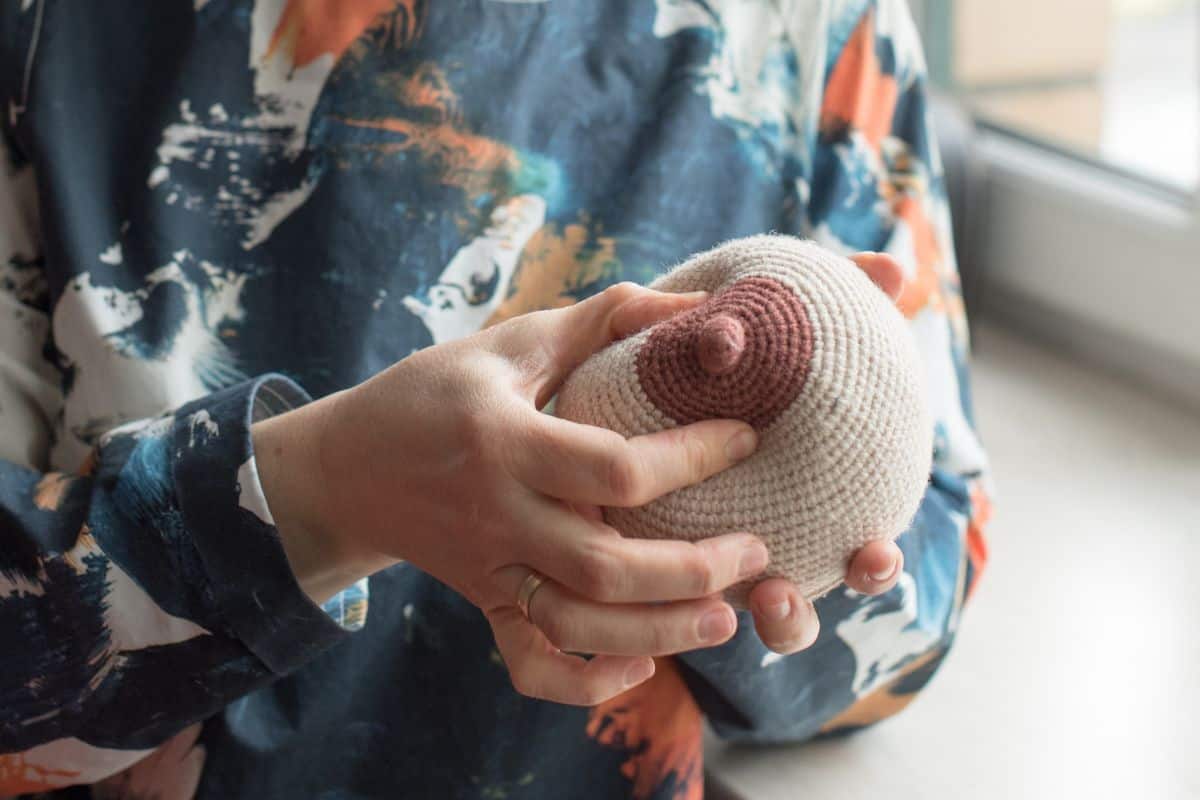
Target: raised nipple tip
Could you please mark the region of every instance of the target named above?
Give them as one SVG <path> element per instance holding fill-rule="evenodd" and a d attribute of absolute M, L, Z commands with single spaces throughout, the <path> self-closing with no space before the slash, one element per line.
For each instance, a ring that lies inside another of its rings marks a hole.
<path fill-rule="evenodd" d="M 696 343 L 696 354 L 701 367 L 708 373 L 715 376 L 723 375 L 736 367 L 745 349 L 745 333 L 741 322 L 734 317 L 726 314 L 718 314 L 705 322 L 698 333 Z"/>

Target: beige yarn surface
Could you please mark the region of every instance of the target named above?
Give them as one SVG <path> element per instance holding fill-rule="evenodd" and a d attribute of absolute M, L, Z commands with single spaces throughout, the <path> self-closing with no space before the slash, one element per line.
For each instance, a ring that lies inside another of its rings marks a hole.
<path fill-rule="evenodd" d="M 908 527 L 924 493 L 931 462 L 932 432 L 919 357 L 908 326 L 890 300 L 854 263 L 810 242 L 787 236 L 765 235 L 732 241 L 695 256 L 651 285 L 666 292 L 709 291 L 712 303 L 737 282 L 747 278 L 769 278 L 796 293 L 807 317 L 811 349 L 807 375 L 793 401 L 760 430 L 760 447 L 751 457 L 698 485 L 673 492 L 640 508 L 605 508 L 606 519 L 627 537 L 697 539 L 746 530 L 765 540 L 772 560 L 765 574 L 791 579 L 805 597 L 816 598 L 841 583 L 852 555 L 868 541 L 895 538 Z M 653 376 L 638 376 L 638 356 L 657 325 L 611 345 L 582 364 L 561 388 L 555 412 L 563 418 L 611 429 L 629 437 L 674 427 L 679 423 L 653 403 L 643 385 Z M 754 339 L 781 335 L 778 325 L 751 309 L 741 316 L 748 349 L 775 344 Z M 749 586 L 743 583 L 726 593 L 733 605 L 744 608 Z M 779 381 L 767 368 L 749 381 Z"/>

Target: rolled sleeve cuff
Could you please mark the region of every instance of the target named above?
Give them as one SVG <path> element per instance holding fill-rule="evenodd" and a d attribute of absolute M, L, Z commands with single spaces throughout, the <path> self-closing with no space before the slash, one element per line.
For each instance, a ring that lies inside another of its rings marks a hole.
<path fill-rule="evenodd" d="M 207 396 L 182 407 L 175 416 L 173 432 L 173 476 L 184 521 L 208 575 L 212 599 L 230 630 L 275 673 L 284 674 L 297 668 L 365 623 L 368 583 L 363 579 L 320 607 L 306 595 L 293 574 L 268 507 L 254 461 L 251 428 L 252 423 L 308 403 L 312 399 L 298 385 L 281 375 L 265 375 Z"/>

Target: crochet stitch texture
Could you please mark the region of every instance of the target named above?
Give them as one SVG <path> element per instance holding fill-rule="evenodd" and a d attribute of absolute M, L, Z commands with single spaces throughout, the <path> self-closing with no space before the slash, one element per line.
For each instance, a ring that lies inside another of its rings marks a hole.
<path fill-rule="evenodd" d="M 709 291 L 710 297 L 701 305 L 611 345 L 582 364 L 559 391 L 555 412 L 563 418 L 611 429 L 629 438 L 705 419 L 741 419 L 759 430 L 760 444 L 754 455 L 704 482 L 667 495 L 637 509 L 605 508 L 606 520 L 628 537 L 697 539 L 744 530 L 762 537 L 772 556 L 766 575 L 788 578 L 809 598 L 818 597 L 841 583 L 852 555 L 868 541 L 895 538 L 909 526 L 923 495 L 931 467 L 932 430 L 919 355 L 905 321 L 887 296 L 852 262 L 808 241 L 781 235 L 761 235 L 728 242 L 691 258 L 651 285 L 665 292 Z M 733 605 L 744 608 L 749 584 L 737 585 L 726 594 Z"/>

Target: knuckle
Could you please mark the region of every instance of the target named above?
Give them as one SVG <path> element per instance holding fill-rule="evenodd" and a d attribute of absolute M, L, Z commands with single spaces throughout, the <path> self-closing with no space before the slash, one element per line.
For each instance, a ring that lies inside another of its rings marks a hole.
<path fill-rule="evenodd" d="M 705 595 L 712 594 L 720 588 L 718 572 L 712 561 L 700 547 L 693 545 L 690 558 L 686 559 L 684 568 L 688 577 L 689 586 L 696 595 Z"/>
<path fill-rule="evenodd" d="M 644 480 L 643 476 L 644 472 L 641 461 L 630 448 L 624 447 L 615 452 L 608 460 L 605 469 L 605 483 L 615 503 L 621 505 L 637 505 L 642 498 Z"/>
<path fill-rule="evenodd" d="M 672 653 L 676 651 L 677 638 L 673 633 L 672 629 L 665 621 L 657 621 L 646 628 L 647 640 L 645 644 L 651 654 L 663 655 Z"/>
<path fill-rule="evenodd" d="M 506 448 L 511 459 L 516 460 L 519 454 L 523 453 L 543 464 L 556 463 L 565 456 L 560 445 L 543 427 L 531 423 L 523 424 L 515 431 L 513 445 Z"/>
<path fill-rule="evenodd" d="M 557 648 L 561 650 L 571 650 L 573 645 L 573 628 L 567 615 L 562 613 L 550 613 L 538 621 L 538 626 L 548 641 Z"/>
<path fill-rule="evenodd" d="M 585 555 L 580 564 L 580 589 L 587 596 L 598 601 L 611 601 L 619 598 L 622 594 L 625 581 L 625 571 L 614 555 L 598 547 L 593 547 Z"/>
<path fill-rule="evenodd" d="M 494 436 L 492 432 L 490 417 L 479 409 L 472 403 L 467 402 L 458 415 L 456 422 L 455 430 L 461 447 L 467 452 L 478 454 L 489 451 L 493 444 Z"/>
<path fill-rule="evenodd" d="M 629 300 L 640 295 L 643 290 L 635 283 L 626 281 L 611 285 L 601 293 L 607 303 L 612 307 L 620 305 Z"/>
<path fill-rule="evenodd" d="M 710 474 L 712 460 L 708 446 L 703 438 L 693 431 L 686 430 L 681 432 L 679 439 L 679 445 L 683 455 L 683 462 L 688 475 L 693 480 L 698 480 Z"/>
<path fill-rule="evenodd" d="M 523 315 L 524 321 L 525 347 L 516 359 L 526 371 L 539 372 L 556 359 L 557 353 L 555 333 L 563 328 L 565 322 L 559 309 L 543 309 Z"/>
<path fill-rule="evenodd" d="M 487 336 L 490 332 L 499 342 L 501 351 L 506 351 L 515 342 L 523 341 L 530 332 L 531 327 L 537 324 L 539 317 L 543 312 L 539 310 L 510 318 L 491 328 L 483 331 L 476 335 Z"/>

